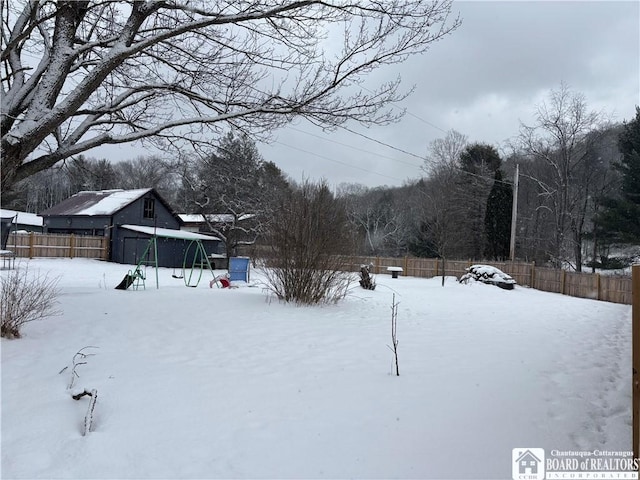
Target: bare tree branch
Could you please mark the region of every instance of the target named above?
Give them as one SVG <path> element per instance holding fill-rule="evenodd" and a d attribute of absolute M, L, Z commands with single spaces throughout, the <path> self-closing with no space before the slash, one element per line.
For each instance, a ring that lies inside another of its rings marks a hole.
<path fill-rule="evenodd" d="M 241 2 L 211 1 L 104 2 L 98 1 L 20 2 L 1 0 L 3 13 L 1 78 L 3 92 L 0 117 L 3 191 L 27 177 L 65 159 L 101 145 L 149 140 L 165 148 L 181 148 L 209 142 L 230 126 L 266 139 L 271 131 L 300 116 L 329 129 L 351 119 L 367 124 L 385 124 L 399 117 L 384 106 L 405 96 L 399 89 L 399 78 L 374 89 L 359 87 L 368 74 L 379 67 L 404 61 L 408 56 L 423 52 L 459 26 L 459 18 L 450 18 L 451 0 L 372 1 L 353 3 L 342 1 Z"/>

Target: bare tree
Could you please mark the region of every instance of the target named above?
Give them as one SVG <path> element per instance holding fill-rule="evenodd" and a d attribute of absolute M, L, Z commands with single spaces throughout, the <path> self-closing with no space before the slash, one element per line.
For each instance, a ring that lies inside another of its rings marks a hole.
<path fill-rule="evenodd" d="M 444 286 L 446 271 L 446 259 L 456 251 L 464 238 L 459 229 L 461 214 L 458 203 L 459 198 L 458 191 L 460 184 L 460 157 L 467 144 L 467 136 L 451 129 L 444 138 L 435 140 L 430 144 L 424 167 L 427 177 L 418 184 L 418 195 L 416 199 L 415 211 L 419 214 L 413 243 L 417 246 L 422 245 L 423 254 L 430 255 L 435 255 L 442 260 L 442 285 Z"/>
<path fill-rule="evenodd" d="M 459 167 L 461 156 L 468 144 L 468 140 L 467 136 L 451 128 L 443 138 L 436 139 L 430 143 L 428 152 L 423 169 L 429 175 L 433 168 L 443 165 L 451 167 Z"/>
<path fill-rule="evenodd" d="M 127 189 L 153 188 L 162 195 L 162 197 L 168 201 L 172 201 L 174 194 L 179 185 L 179 176 L 170 163 L 165 161 L 156 155 L 140 156 L 133 159 L 125 160 L 113 164 L 113 168 L 117 177 L 118 188 Z"/>
<path fill-rule="evenodd" d="M 400 230 L 400 226 L 394 210 L 392 189 L 377 188 L 375 189 L 368 189 L 358 194 L 354 194 L 344 197 L 347 203 L 348 218 L 354 230 L 360 232 L 364 246 L 360 247 L 366 255 L 377 255 L 396 254 L 389 247 Z"/>
<path fill-rule="evenodd" d="M 361 186 L 353 186 L 343 185 L 339 187 L 339 195 L 346 200 L 348 216 L 354 238 L 354 251 L 364 255 L 399 256 L 406 255 L 409 250 L 409 240 L 413 231 L 415 213 L 409 200 L 414 195 L 416 187 L 414 183 L 409 183 L 400 187 L 379 187 L 371 189 Z"/>
<path fill-rule="evenodd" d="M 416 233 L 417 237 L 416 241 L 422 243 L 427 251 L 429 256 L 434 255 L 442 260 L 442 286 L 444 286 L 446 274 L 446 259 L 455 254 L 464 239 L 459 227 L 460 212 L 456 203 L 456 193 L 454 187 L 459 177 L 459 173 L 453 164 L 441 164 L 432 168 L 430 176 L 420 186 L 419 204 L 415 206 L 419 216 L 419 224 Z"/>
<path fill-rule="evenodd" d="M 452 0 L 362 1 L 206 1 L 65 1 L 51 2 L 0 0 L 2 44 L 1 146 L 3 193 L 19 181 L 62 160 L 99 146 L 145 140 L 162 148 L 207 145 L 209 140 L 231 126 L 262 137 L 299 115 L 330 129 L 350 119 L 367 124 L 383 124 L 396 120 L 399 115 L 383 107 L 406 96 L 399 89 L 399 78 L 372 89 L 359 88 L 365 76 L 379 67 L 404 61 L 410 55 L 421 53 L 458 27 L 461 20 L 450 17 Z"/>
<path fill-rule="evenodd" d="M 55 205 L 66 199 L 73 194 L 69 180 L 66 170 L 62 168 L 55 167 L 48 170 L 39 172 L 19 183 L 11 196 L 3 197 L 3 206 L 34 213 L 38 213 Z"/>
<path fill-rule="evenodd" d="M 559 265 L 573 257 L 576 270 L 581 271 L 581 248 L 585 210 L 585 203 L 588 199 L 590 180 L 595 172 L 596 163 L 588 163 L 588 136 L 597 130 L 603 122 L 603 114 L 588 110 L 583 94 L 573 92 L 563 83 L 559 90 L 550 92 L 549 102 L 543 102 L 537 107 L 535 124 L 529 126 L 521 123 L 519 139 L 522 150 L 532 158 L 543 162 L 547 167 L 548 176 L 533 178 L 538 184 L 539 193 L 546 201 L 546 205 L 552 215 L 554 226 L 552 248 L 550 255 L 553 263 Z"/>

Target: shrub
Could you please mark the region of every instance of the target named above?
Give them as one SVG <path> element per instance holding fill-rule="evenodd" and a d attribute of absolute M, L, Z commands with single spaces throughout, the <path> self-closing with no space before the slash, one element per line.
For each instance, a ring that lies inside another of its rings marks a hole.
<path fill-rule="evenodd" d="M 360 269 L 360 278 L 359 282 L 362 288 L 369 290 L 375 290 L 376 286 L 376 282 L 372 277 L 370 273 L 370 267 L 367 265 L 362 265 Z"/>
<path fill-rule="evenodd" d="M 21 338 L 20 328 L 26 323 L 47 318 L 62 313 L 55 308 L 59 292 L 57 285 L 59 278 L 50 278 L 47 274 L 41 275 L 40 273 L 32 275 L 27 268 L 14 270 L 0 278 L 0 336 L 7 338 Z"/>
<path fill-rule="evenodd" d="M 312 304 L 336 302 L 345 296 L 354 276 L 347 272 L 346 258 L 340 255 L 348 243 L 347 238 L 348 228 L 345 204 L 334 197 L 325 183 L 315 184 L 306 182 L 283 197 L 281 203 L 276 211 L 268 233 L 268 241 L 270 252 L 267 259 L 265 273 L 270 290 L 279 298 L 285 301 L 303 304 Z"/>

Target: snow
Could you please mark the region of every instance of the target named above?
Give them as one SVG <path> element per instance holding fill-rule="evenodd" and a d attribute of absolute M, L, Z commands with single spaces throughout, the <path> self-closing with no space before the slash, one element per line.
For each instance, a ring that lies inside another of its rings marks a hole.
<path fill-rule="evenodd" d="M 150 235 L 155 235 L 159 237 L 189 240 L 220 240 L 216 237 L 182 230 L 169 229 L 165 228 L 144 226 L 124 224 L 121 228 L 125 229 Z"/>
<path fill-rule="evenodd" d="M 518 447 L 570 450 L 631 450 L 631 307 L 546 293 L 522 287 L 508 292 L 483 283 L 460 284 L 450 277 L 442 288 L 439 279 L 378 276 L 375 291 L 355 287 L 341 304 L 319 307 L 298 307 L 278 302 L 260 283 L 261 273 L 252 271 L 253 284 L 234 289 L 210 289 L 207 280 L 194 289 L 171 277 L 172 269 L 160 269 L 160 289 L 118 291 L 113 288 L 132 267 L 87 259 L 35 259 L 19 261 L 16 267 L 60 276 L 60 305 L 64 315 L 25 325 L 21 340 L 2 340 L 2 478 L 152 479 L 205 478 L 364 478 L 478 479 L 511 478 L 512 449 Z M 74 401 L 67 389 L 69 369 L 76 351 L 92 346 L 72 390 L 97 389 L 92 431 L 82 437 L 90 396 Z M 390 313 L 393 292 L 399 302 L 397 321 L 399 378 L 392 374 Z"/>
<path fill-rule="evenodd" d="M 101 195 L 105 197 L 90 206 L 73 213 L 76 215 L 109 215 L 123 208 L 150 191 L 150 187 L 145 189 L 125 190 L 108 190 L 93 192 L 83 191 L 73 196 L 90 193 Z"/>
<path fill-rule="evenodd" d="M 43 225 L 43 218 L 33 213 L 4 209 L 0 209 L 0 218 L 18 217 L 13 219 L 13 224 L 18 224 L 42 227 Z"/>
<path fill-rule="evenodd" d="M 491 284 L 507 286 L 507 287 L 512 288 L 516 283 L 513 278 L 495 267 L 488 265 L 476 264 L 478 265 L 472 265 L 466 269 L 467 273 L 460 278 L 460 283 L 467 283 L 473 280 Z"/>
<path fill-rule="evenodd" d="M 232 214 L 206 214 L 207 220 L 214 223 L 231 223 L 237 218 Z M 178 214 L 178 217 L 185 223 L 200 223 L 204 222 L 202 214 Z M 256 215 L 250 214 L 243 214 L 238 216 L 237 220 L 240 221 L 246 220 L 254 217 Z"/>

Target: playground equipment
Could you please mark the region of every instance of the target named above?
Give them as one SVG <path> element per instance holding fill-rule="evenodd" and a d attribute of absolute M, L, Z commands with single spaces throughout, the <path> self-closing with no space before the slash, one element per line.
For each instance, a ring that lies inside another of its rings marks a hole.
<path fill-rule="evenodd" d="M 204 246 L 200 238 L 193 239 L 189 234 L 191 232 L 171 231 L 164 229 L 156 229 L 159 233 L 152 236 L 149 241 L 135 268 L 127 273 L 116 289 L 125 290 L 132 286 L 137 290 L 141 285 L 145 290 L 146 286 L 145 282 L 147 277 L 146 272 L 147 266 L 152 266 L 155 268 L 156 288 L 159 288 L 158 273 L 158 254 L 157 237 L 178 239 L 185 240 L 191 240 L 184 252 L 181 277 L 176 276 L 174 271 L 173 278 L 183 278 L 186 286 L 191 287 L 197 287 L 202 278 L 204 269 L 207 268 L 211 273 L 213 279 L 215 276 Z M 138 230 L 144 232 L 140 226 Z"/>
<path fill-rule="evenodd" d="M 200 240 L 192 240 L 186 249 L 183 264 L 182 276 L 184 279 L 185 285 L 189 287 L 197 287 L 202 277 L 205 265 L 212 274 L 215 279 L 212 268 L 205 249 Z M 187 261 L 189 257 L 189 253 L 194 245 L 195 247 L 191 265 L 187 273 Z M 198 271 L 197 278 L 194 278 L 194 273 L 197 268 Z"/>
<path fill-rule="evenodd" d="M 146 290 L 146 266 L 151 264 L 155 266 L 156 288 L 159 288 L 157 257 L 157 239 L 154 235 L 149 241 L 134 270 L 129 270 L 121 282 L 114 289 L 125 290 L 132 286 L 136 291 L 141 286 Z M 149 258 L 153 252 L 153 259 Z"/>
<path fill-rule="evenodd" d="M 140 267 L 137 267 L 133 270 L 129 270 L 127 274 L 118 286 L 115 287 L 115 289 L 125 290 L 132 286 L 136 290 L 142 285 L 143 289 L 146 289 L 146 285 L 145 283 L 146 277 L 144 273 Z"/>
<path fill-rule="evenodd" d="M 223 274 L 219 275 L 212 280 L 211 280 L 209 284 L 209 285 L 211 289 L 215 285 L 219 288 L 230 288 L 231 286 L 229 279 L 229 275 L 225 273 L 226 274 Z"/>

